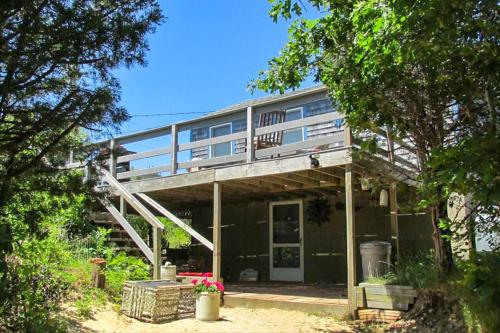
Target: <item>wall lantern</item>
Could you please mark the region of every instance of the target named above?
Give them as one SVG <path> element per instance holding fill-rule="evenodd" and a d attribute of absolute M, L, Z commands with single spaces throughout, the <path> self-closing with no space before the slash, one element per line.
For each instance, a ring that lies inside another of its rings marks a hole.
<path fill-rule="evenodd" d="M 388 193 L 386 189 L 382 189 L 380 193 L 379 204 L 381 206 L 388 206 Z"/>

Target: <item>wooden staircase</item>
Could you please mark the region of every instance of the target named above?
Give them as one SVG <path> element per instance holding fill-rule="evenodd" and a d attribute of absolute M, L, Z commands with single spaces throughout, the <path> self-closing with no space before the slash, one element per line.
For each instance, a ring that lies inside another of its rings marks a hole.
<path fill-rule="evenodd" d="M 131 255 L 144 257 L 143 253 L 126 231 L 114 218 L 109 212 L 98 212 L 92 214 L 92 220 L 94 224 L 98 227 L 111 230 L 108 241 L 115 244 L 118 251 L 123 251 Z"/>

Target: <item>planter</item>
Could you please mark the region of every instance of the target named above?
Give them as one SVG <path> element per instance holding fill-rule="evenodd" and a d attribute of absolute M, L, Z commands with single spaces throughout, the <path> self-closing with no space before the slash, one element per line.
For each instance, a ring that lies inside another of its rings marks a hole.
<path fill-rule="evenodd" d="M 381 309 L 408 311 L 410 305 L 413 304 L 418 292 L 410 286 L 373 284 L 365 283 L 360 283 L 359 287 L 362 293 L 362 298 L 361 302 L 365 304 L 362 307 Z M 360 301 L 358 297 L 358 306 Z"/>
<path fill-rule="evenodd" d="M 196 307 L 195 318 L 202 321 L 214 321 L 219 319 L 220 297 L 220 293 L 213 293 L 203 292 L 196 295 Z"/>

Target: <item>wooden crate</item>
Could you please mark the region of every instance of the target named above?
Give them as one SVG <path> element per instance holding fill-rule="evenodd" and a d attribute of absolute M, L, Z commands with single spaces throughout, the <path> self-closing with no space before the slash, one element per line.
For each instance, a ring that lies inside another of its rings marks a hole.
<path fill-rule="evenodd" d="M 140 320 L 154 323 L 170 321 L 194 316 L 195 308 L 195 303 L 194 286 L 182 284 L 165 280 L 154 280 L 150 281 L 127 281 L 124 285 L 121 310 L 123 314 Z"/>
<path fill-rule="evenodd" d="M 364 299 L 364 307 L 380 309 L 407 311 L 412 303 L 413 304 L 418 292 L 410 286 L 390 285 L 360 283 L 358 287 L 363 289 Z"/>

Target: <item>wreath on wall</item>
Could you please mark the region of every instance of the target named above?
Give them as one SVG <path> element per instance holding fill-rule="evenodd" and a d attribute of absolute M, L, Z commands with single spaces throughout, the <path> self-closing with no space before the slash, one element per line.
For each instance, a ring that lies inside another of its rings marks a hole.
<path fill-rule="evenodd" d="M 324 223 L 329 222 L 331 213 L 332 213 L 331 205 L 329 202 L 328 198 L 324 197 L 318 197 L 309 201 L 307 210 L 308 222 L 315 223 L 320 226 Z"/>

